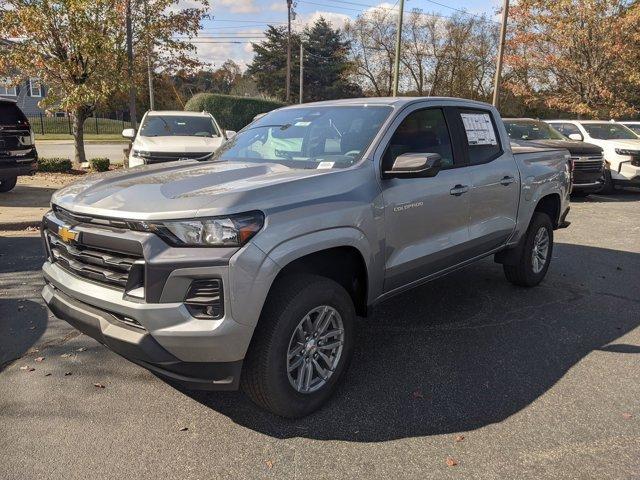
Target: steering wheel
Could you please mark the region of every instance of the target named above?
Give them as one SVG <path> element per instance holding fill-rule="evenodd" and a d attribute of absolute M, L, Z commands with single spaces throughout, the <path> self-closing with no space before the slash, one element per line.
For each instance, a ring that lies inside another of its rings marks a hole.
<path fill-rule="evenodd" d="M 360 150 L 352 150 L 347 152 L 343 155 L 348 156 L 352 156 L 354 157 L 360 154 Z"/>

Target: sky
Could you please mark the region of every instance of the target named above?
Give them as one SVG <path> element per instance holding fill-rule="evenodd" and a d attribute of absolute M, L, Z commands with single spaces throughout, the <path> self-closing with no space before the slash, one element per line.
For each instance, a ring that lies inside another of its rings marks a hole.
<path fill-rule="evenodd" d="M 251 42 L 259 42 L 268 24 L 277 25 L 287 25 L 287 7 L 286 0 L 211 0 L 210 19 L 204 21 L 198 37 L 194 41 L 198 49 L 198 57 L 213 68 L 218 68 L 226 59 L 232 59 L 243 68 L 251 61 L 253 55 Z M 336 28 L 343 26 L 346 20 L 352 19 L 363 12 L 372 8 L 397 9 L 398 3 L 392 0 L 383 3 L 373 0 L 298 0 L 294 2 L 296 15 L 292 25 L 294 29 L 300 30 L 322 16 Z M 496 13 L 502 4 L 502 0 L 405 0 L 405 12 L 417 7 L 426 12 L 449 16 L 463 11 L 477 15 L 486 14 L 500 20 Z M 194 5 L 195 0 L 180 0 L 177 8 L 186 8 Z"/>

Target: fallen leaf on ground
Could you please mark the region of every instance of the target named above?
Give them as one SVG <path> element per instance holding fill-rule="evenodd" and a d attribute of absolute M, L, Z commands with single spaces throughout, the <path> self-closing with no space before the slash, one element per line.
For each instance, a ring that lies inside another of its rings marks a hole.
<path fill-rule="evenodd" d="M 265 463 L 267 467 L 267 468 L 272 469 L 274 465 L 272 461 L 271 460 L 267 460 Z"/>
<path fill-rule="evenodd" d="M 188 429 L 188 427 L 182 427 L 178 430 L 181 431 L 187 431 Z"/>
<path fill-rule="evenodd" d="M 461 435 L 460 435 L 455 438 L 455 442 L 462 442 L 465 438 L 465 436 Z"/>
<path fill-rule="evenodd" d="M 449 456 L 446 460 L 446 462 L 447 466 L 452 467 L 457 465 L 458 463 L 454 458 L 450 457 Z"/>
<path fill-rule="evenodd" d="M 99 383 L 93 383 L 94 387 L 103 389 L 106 387 L 103 384 Z"/>
<path fill-rule="evenodd" d="M 22 367 L 21 365 L 20 370 L 28 370 L 30 367 L 27 365 L 23 366 Z"/>
<path fill-rule="evenodd" d="M 53 375 L 51 373 L 47 373 L 43 376 L 47 377 Z"/>
<path fill-rule="evenodd" d="M 634 416 L 630 413 L 626 412 L 622 414 L 623 418 L 628 419 L 634 418 L 632 417 Z"/>
<path fill-rule="evenodd" d="M 35 361 L 39 363 L 43 361 L 44 359 L 44 357 L 37 357 L 36 356 Z"/>
<path fill-rule="evenodd" d="M 86 347 L 82 347 L 80 348 L 79 348 L 75 351 L 82 352 L 87 350 L 87 348 Z"/>
<path fill-rule="evenodd" d="M 71 357 L 71 354 L 69 353 L 63 353 L 65 354 L 61 354 L 62 359 L 63 358 L 67 358 Z"/>
<path fill-rule="evenodd" d="M 414 399 L 420 399 L 424 398 L 424 396 L 420 389 L 415 389 L 417 390 L 413 391 L 412 396 Z"/>
<path fill-rule="evenodd" d="M 35 326 L 32 326 L 28 328 L 31 330 L 35 330 Z"/>
<path fill-rule="evenodd" d="M 65 371 L 64 376 L 68 376 L 72 375 L 72 372 L 66 372 Z"/>

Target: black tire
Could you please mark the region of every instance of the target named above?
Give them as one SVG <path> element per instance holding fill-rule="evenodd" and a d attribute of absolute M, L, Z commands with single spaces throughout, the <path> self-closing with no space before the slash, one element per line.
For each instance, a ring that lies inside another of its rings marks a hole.
<path fill-rule="evenodd" d="M 504 274 L 509 281 L 515 285 L 526 287 L 532 287 L 538 285 L 544 278 L 549 267 L 553 252 L 553 228 L 551 220 L 545 213 L 535 212 L 525 235 L 524 241 L 520 249 L 520 255 L 515 263 L 503 265 Z M 532 259 L 535 239 L 541 228 L 547 229 L 549 244 L 545 263 L 543 267 L 539 272 L 535 272 Z"/>
<path fill-rule="evenodd" d="M 347 368 L 353 352 L 355 329 L 355 309 L 350 296 L 342 286 L 328 278 L 307 274 L 297 274 L 284 277 L 275 284 L 266 301 L 245 360 L 241 380 L 241 387 L 254 403 L 282 417 L 293 418 L 303 417 L 318 409 L 332 395 Z M 312 393 L 300 393 L 291 385 L 287 372 L 287 355 L 290 339 L 299 322 L 313 309 L 325 305 L 332 307 L 340 314 L 344 329 L 344 341 L 341 354 L 333 373 L 322 387 Z"/>
<path fill-rule="evenodd" d="M 12 177 L 8 178 L 4 178 L 0 179 L 0 193 L 4 193 L 9 191 L 13 189 L 15 186 L 17 181 L 17 177 Z"/>
<path fill-rule="evenodd" d="M 610 170 L 609 169 L 605 169 L 604 174 L 604 183 L 602 187 L 598 192 L 599 193 L 604 194 L 606 195 L 615 193 L 615 186 L 612 179 Z"/>

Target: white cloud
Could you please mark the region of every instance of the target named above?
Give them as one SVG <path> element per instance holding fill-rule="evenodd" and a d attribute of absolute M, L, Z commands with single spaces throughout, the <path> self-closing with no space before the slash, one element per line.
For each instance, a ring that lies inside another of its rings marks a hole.
<path fill-rule="evenodd" d="M 296 30 L 301 30 L 307 26 L 310 26 L 322 17 L 335 29 L 338 28 L 342 29 L 347 21 L 352 18 L 348 15 L 334 12 L 320 11 L 316 11 L 311 13 L 299 15 L 295 23 Z"/>
<path fill-rule="evenodd" d="M 272 3 L 269 6 L 269 10 L 279 12 L 286 12 L 287 10 L 287 5 L 285 1 L 284 0 L 280 0 Z"/>

